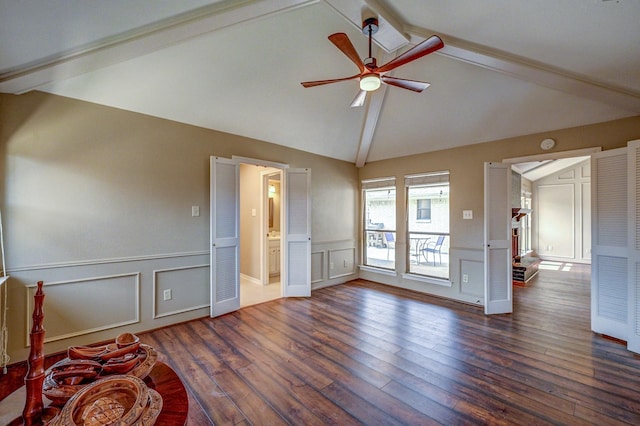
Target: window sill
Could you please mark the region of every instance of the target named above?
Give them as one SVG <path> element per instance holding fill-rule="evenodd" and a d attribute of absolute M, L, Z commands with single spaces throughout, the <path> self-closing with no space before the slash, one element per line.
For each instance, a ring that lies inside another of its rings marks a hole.
<path fill-rule="evenodd" d="M 364 271 L 382 274 L 383 275 L 393 276 L 397 276 L 397 272 L 393 270 L 386 269 L 380 268 L 364 265 L 359 265 L 359 269 Z"/>
<path fill-rule="evenodd" d="M 451 287 L 452 285 L 451 281 L 447 279 L 443 279 L 434 277 L 429 277 L 415 274 L 407 273 L 402 274 L 403 279 L 427 283 L 430 284 L 438 285 L 446 287 Z"/>

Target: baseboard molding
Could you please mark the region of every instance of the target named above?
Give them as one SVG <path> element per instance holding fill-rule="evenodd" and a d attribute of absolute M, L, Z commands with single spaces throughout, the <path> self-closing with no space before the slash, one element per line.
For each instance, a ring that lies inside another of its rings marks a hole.
<path fill-rule="evenodd" d="M 259 285 L 261 286 L 263 285 L 261 281 L 257 278 L 244 274 L 240 273 L 240 278 L 245 280 L 253 284 Z"/>

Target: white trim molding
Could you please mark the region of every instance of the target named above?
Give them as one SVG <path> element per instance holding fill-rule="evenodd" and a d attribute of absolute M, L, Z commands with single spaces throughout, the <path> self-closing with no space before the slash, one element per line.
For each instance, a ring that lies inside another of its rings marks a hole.
<path fill-rule="evenodd" d="M 153 270 L 152 299 L 152 318 L 157 319 L 162 318 L 209 307 L 209 298 L 205 299 L 207 303 L 189 306 L 174 310 L 162 313 L 158 313 L 158 305 L 157 301 L 159 300 L 158 287 L 158 275 L 162 273 L 180 271 L 202 268 L 209 268 L 210 264 L 201 264 L 197 265 L 194 265 Z M 207 284 L 207 290 L 208 288 L 208 281 Z"/>
<path fill-rule="evenodd" d="M 133 318 L 107 323 L 92 327 L 77 330 L 57 335 L 50 335 L 45 339 L 45 343 L 56 341 L 89 334 L 109 329 L 116 328 L 140 322 L 140 272 L 133 272 L 131 273 L 119 274 L 81 278 L 77 279 L 45 283 L 43 288 L 48 289 L 56 286 L 74 284 L 82 285 L 83 284 L 108 280 L 130 278 L 133 285 L 132 294 L 131 294 L 133 309 Z M 25 343 L 26 347 L 30 346 L 29 332 L 31 328 L 33 305 L 33 300 L 32 293 L 36 285 L 25 286 L 27 305 L 26 314 L 26 326 Z M 103 307 L 108 310 L 108 305 Z M 123 302 L 119 298 L 118 302 Z"/>

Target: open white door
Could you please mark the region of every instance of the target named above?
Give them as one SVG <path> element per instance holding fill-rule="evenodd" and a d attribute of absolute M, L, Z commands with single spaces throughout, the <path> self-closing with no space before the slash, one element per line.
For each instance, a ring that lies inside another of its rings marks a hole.
<path fill-rule="evenodd" d="M 635 140 L 628 143 L 628 207 L 628 229 L 632 232 L 629 232 L 629 263 L 628 274 L 630 278 L 628 285 L 628 327 L 627 348 L 632 352 L 640 353 L 640 203 L 640 194 L 638 194 L 638 188 L 640 188 L 640 140 Z"/>
<path fill-rule="evenodd" d="M 284 297 L 309 297 L 311 293 L 311 210 L 310 187 L 311 171 L 307 169 L 286 169 L 283 176 L 284 180 L 285 190 L 283 194 L 284 216 L 284 264 L 281 275 Z"/>
<path fill-rule="evenodd" d="M 484 172 L 484 282 L 485 314 L 511 313 L 513 310 L 512 291 L 511 229 L 511 165 L 502 163 L 485 163 Z"/>
<path fill-rule="evenodd" d="M 628 311 L 627 307 L 628 289 L 628 246 L 627 147 L 595 153 L 591 156 L 592 220 L 592 267 L 591 290 L 591 325 L 592 331 L 627 341 L 628 327 Z"/>
<path fill-rule="evenodd" d="M 210 242 L 211 246 L 210 265 L 210 316 L 215 317 L 236 310 L 240 308 L 239 284 L 239 226 L 238 222 L 239 214 L 239 201 L 238 197 L 239 181 L 239 168 L 236 161 L 215 157 L 211 157 L 210 176 Z"/>

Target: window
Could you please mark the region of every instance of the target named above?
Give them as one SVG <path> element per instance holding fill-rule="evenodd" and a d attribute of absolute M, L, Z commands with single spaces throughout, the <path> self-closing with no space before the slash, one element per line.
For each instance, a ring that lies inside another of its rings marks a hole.
<path fill-rule="evenodd" d="M 408 218 L 407 216 L 407 269 L 409 273 L 445 279 L 449 279 L 449 261 L 450 233 L 449 171 L 444 171 L 424 174 L 405 176 L 405 182 Z"/>
<path fill-rule="evenodd" d="M 416 220 L 421 221 L 431 221 L 431 199 L 418 199 L 417 201 Z"/>
<path fill-rule="evenodd" d="M 363 205 L 363 265 L 392 270 L 395 270 L 396 215 L 396 197 L 395 178 L 385 178 L 381 179 L 362 181 Z"/>
<path fill-rule="evenodd" d="M 520 226 L 518 230 L 519 236 L 519 255 L 524 256 L 532 251 L 531 246 L 531 217 L 532 213 L 531 210 L 532 202 L 531 193 L 523 191 L 521 197 L 521 204 L 522 208 L 526 209 L 530 212 L 520 219 Z"/>

